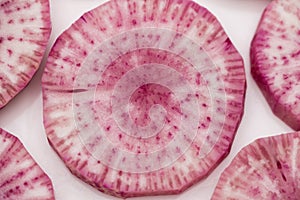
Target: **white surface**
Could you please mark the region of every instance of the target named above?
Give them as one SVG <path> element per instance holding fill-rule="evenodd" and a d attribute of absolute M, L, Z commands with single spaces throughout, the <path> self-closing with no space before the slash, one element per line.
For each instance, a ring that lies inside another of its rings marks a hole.
<path fill-rule="evenodd" d="M 210 199 L 211 196 L 220 174 L 236 154 L 241 148 L 255 139 L 261 137 L 286 132 L 291 132 L 291 129 L 273 115 L 270 109 L 255 83 L 250 75 L 249 51 L 250 43 L 254 34 L 257 24 L 264 8 L 270 0 L 197 0 L 198 3 L 206 7 L 217 16 L 234 44 L 244 58 L 248 85 L 247 90 L 245 111 L 243 119 L 232 147 L 231 153 L 208 178 L 192 187 L 182 194 L 174 196 L 152 197 L 134 198 L 138 200 L 149 200 L 160 199 L 164 200 L 173 199 L 179 200 L 190 199 L 199 199 L 203 200 Z M 45 62 L 44 61 L 41 68 L 27 88 L 20 94 L 8 105 L 0 111 L 0 127 L 18 136 L 35 159 L 51 178 L 55 188 L 56 200 L 99 200 L 118 199 L 99 192 L 75 177 L 69 172 L 62 162 L 48 144 L 43 126 L 42 117 L 42 101 L 40 79 Z M 85 12 L 104 2 L 100 0 L 51 0 L 51 9 L 53 29 L 50 42 L 47 51 L 47 55 L 57 36 Z"/>

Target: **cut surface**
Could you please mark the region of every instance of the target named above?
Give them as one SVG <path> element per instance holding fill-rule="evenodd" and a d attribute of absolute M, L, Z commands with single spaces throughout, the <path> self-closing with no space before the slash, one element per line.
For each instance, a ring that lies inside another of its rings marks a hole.
<path fill-rule="evenodd" d="M 229 166 L 225 170 L 222 174 L 213 195 L 212 200 L 238 200 L 242 199 L 253 200 L 259 199 L 270 200 L 282 200 L 284 199 L 295 200 L 299 199 L 300 193 L 299 187 L 300 181 L 299 171 L 300 167 L 299 157 L 300 151 L 300 135 L 299 131 L 294 133 L 291 133 L 259 139 L 245 147 L 240 151 Z"/>
<path fill-rule="evenodd" d="M 0 109 L 3 107 L 27 85 L 38 68 L 42 59 L 50 34 L 51 28 L 49 4 L 48 0 L 0 0 Z"/>
<path fill-rule="evenodd" d="M 50 53 L 42 80 L 44 107 L 44 123 L 49 141 L 71 172 L 101 191 L 112 195 L 126 197 L 148 195 L 175 194 L 181 192 L 208 175 L 228 153 L 243 112 L 245 88 L 245 78 L 243 61 L 216 18 L 206 9 L 191 1 L 120 0 L 108 2 L 85 14 L 58 38 Z"/>
<path fill-rule="evenodd" d="M 52 184 L 49 178 L 37 164 L 26 150 L 22 143 L 14 136 L 4 130 L 0 129 L 0 200 L 36 200 L 40 199 L 47 200 L 55 200 L 54 196 Z"/>
<path fill-rule="evenodd" d="M 273 0 L 265 10 L 252 43 L 251 48 L 251 59 L 252 67 L 251 69 L 252 75 L 266 98 L 274 114 L 295 130 L 300 130 L 300 57 L 300 0 Z"/>

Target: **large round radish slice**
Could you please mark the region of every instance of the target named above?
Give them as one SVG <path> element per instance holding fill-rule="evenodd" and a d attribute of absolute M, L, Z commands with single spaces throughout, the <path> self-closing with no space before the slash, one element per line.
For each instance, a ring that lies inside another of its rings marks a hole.
<path fill-rule="evenodd" d="M 43 77 L 44 123 L 48 138 L 53 147 L 71 171 L 76 175 L 101 191 L 113 195 L 125 197 L 147 195 L 170 194 L 178 193 L 207 176 L 228 153 L 243 112 L 245 85 L 245 78 L 242 58 L 236 50 L 215 17 L 206 9 L 191 1 L 165 0 L 161 1 L 120 0 L 108 2 L 85 14 L 58 38 L 50 53 Z"/>
<path fill-rule="evenodd" d="M 251 50 L 252 75 L 266 98 L 274 114 L 295 130 L 300 130 L 300 106 L 299 102 L 300 96 L 300 43 L 300 0 L 273 0 L 265 10 L 252 43 Z"/>
<path fill-rule="evenodd" d="M 242 199 L 253 200 L 259 199 L 270 200 L 281 200 L 286 199 L 295 200 L 299 199 L 300 193 L 299 188 L 300 178 L 299 174 L 300 164 L 299 160 L 300 148 L 300 133 L 298 132 L 263 138 L 257 140 L 245 147 L 240 151 L 229 166 L 225 170 L 222 174 L 217 185 L 213 195 L 212 200 L 238 200 Z"/>
<path fill-rule="evenodd" d="M 42 59 L 50 35 L 51 27 L 49 5 L 48 0 L 0 0 L 0 78 L 0 109 L 4 106 L 26 86 L 38 68 Z"/>
<path fill-rule="evenodd" d="M 52 184 L 49 178 L 32 158 L 18 138 L 5 131 L 0 129 L 0 200 L 34 200 L 36 199 L 51 200 L 55 199 Z"/>

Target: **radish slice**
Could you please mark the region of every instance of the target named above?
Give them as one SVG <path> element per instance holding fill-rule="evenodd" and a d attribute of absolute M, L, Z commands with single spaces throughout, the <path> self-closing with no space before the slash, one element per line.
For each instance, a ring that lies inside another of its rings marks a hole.
<path fill-rule="evenodd" d="M 132 1 L 119 0 L 108 2 L 85 14 L 58 38 L 50 53 L 42 80 L 44 105 L 44 123 L 48 138 L 52 146 L 73 173 L 99 190 L 112 195 L 125 197 L 179 193 L 208 175 L 228 153 L 243 112 L 245 88 L 245 77 L 242 58 L 236 50 L 215 17 L 206 9 L 191 1 L 164 0 Z"/>
<path fill-rule="evenodd" d="M 217 185 L 213 195 L 212 200 L 237 200 L 244 199 L 251 200 L 262 199 L 266 200 L 283 199 L 289 199 L 294 200 L 299 199 L 300 194 L 299 187 L 300 178 L 299 174 L 300 164 L 299 160 L 300 148 L 300 135 L 299 131 L 294 133 L 286 134 L 259 139 L 243 148 L 237 155 L 229 166 L 225 170 L 222 174 Z"/>
<path fill-rule="evenodd" d="M 39 199 L 48 200 L 54 200 L 54 194 L 52 184 L 49 178 L 32 158 L 18 138 L 5 131 L 0 129 L 0 199 L 5 200 L 35 200 Z"/>
<path fill-rule="evenodd" d="M 257 83 L 269 104 L 274 114 L 281 119 L 292 128 L 296 130 L 300 130 L 300 105 L 299 101 L 300 97 L 300 41 L 300 0 L 273 0 L 265 10 L 252 43 L 251 48 L 251 60 L 252 66 L 251 71 L 253 77 Z"/>
<path fill-rule="evenodd" d="M 50 34 L 51 28 L 49 4 L 48 0 L 0 0 L 0 81 L 0 109 L 3 107 L 25 87 L 31 79 L 34 74 L 37 70 L 43 57 Z"/>

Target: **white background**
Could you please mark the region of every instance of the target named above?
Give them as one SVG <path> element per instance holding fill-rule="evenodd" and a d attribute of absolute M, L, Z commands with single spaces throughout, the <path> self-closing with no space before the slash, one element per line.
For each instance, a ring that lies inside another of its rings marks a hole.
<path fill-rule="evenodd" d="M 293 131 L 271 113 L 270 109 L 255 83 L 250 75 L 249 52 L 250 43 L 263 10 L 270 0 L 198 0 L 197 2 L 210 10 L 221 22 L 227 33 L 238 50 L 244 58 L 247 77 L 247 93 L 246 98 L 245 111 L 243 119 L 233 144 L 231 152 L 227 158 L 218 166 L 208 178 L 190 188 L 182 194 L 174 196 L 150 197 L 134 198 L 138 200 L 148 200 L 160 199 L 164 200 L 173 199 L 179 200 L 190 199 L 199 199 L 203 200 L 210 199 L 220 174 L 241 148 L 257 138 L 287 132 Z M 48 144 L 43 126 L 42 117 L 42 101 L 40 81 L 45 62 L 43 61 L 41 68 L 26 89 L 22 92 L 10 103 L 0 111 L 0 127 L 18 136 L 35 159 L 51 178 L 54 184 L 56 200 L 99 200 L 118 199 L 99 192 L 72 175 L 64 165 Z M 51 38 L 48 46 L 46 55 L 60 33 L 67 28 L 78 18 L 85 12 L 104 2 L 100 0 L 51 0 L 51 11 L 53 28 Z"/>

